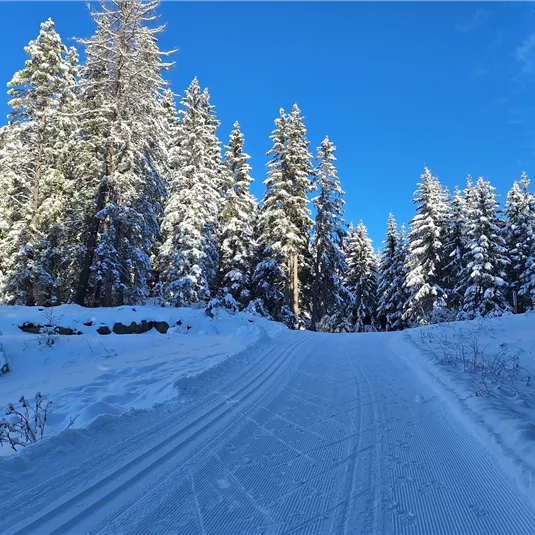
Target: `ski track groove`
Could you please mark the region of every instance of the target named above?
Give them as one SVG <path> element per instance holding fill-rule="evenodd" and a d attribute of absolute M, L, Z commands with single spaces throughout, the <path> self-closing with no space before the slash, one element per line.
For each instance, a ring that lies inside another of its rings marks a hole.
<path fill-rule="evenodd" d="M 205 530 L 201 511 L 199 506 L 197 494 L 195 490 L 195 486 L 194 477 L 190 470 L 188 470 L 191 486 L 193 498 L 195 504 L 195 508 L 198 521 L 201 532 L 201 535 L 205 535 Z"/>

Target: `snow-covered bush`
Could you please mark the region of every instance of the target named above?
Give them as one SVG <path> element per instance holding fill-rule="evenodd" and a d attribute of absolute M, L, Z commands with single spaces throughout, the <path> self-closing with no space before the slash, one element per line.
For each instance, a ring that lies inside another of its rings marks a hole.
<path fill-rule="evenodd" d="M 39 391 L 32 402 L 29 401 L 22 395 L 17 405 L 9 403 L 5 409 L 5 415 L 0 418 L 0 445 L 8 444 L 15 451 L 19 448 L 34 443 L 43 438 L 49 409 L 52 402 L 44 399 Z"/>

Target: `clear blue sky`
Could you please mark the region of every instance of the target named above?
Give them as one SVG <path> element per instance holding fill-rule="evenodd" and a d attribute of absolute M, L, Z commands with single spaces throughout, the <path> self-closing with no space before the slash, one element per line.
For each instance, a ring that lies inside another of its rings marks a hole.
<path fill-rule="evenodd" d="M 364 220 L 377 247 L 383 238 L 388 212 L 394 212 L 399 222 L 408 222 L 413 215 L 412 194 L 425 164 L 447 185 L 463 184 L 467 173 L 492 180 L 502 201 L 512 183 L 524 169 L 535 178 L 535 3 L 435 2 L 424 3 L 306 2 L 234 2 L 164 2 L 160 11 L 168 26 L 160 45 L 166 49 L 178 47 L 176 66 L 169 75 L 173 90 L 180 95 L 195 75 L 203 86 L 208 86 L 222 124 L 219 137 L 225 142 L 235 120 L 239 120 L 246 138 L 246 149 L 253 157 L 254 193 L 261 198 L 270 133 L 280 106 L 289 110 L 295 101 L 303 111 L 313 152 L 326 134 L 337 145 L 338 167 L 347 202 L 347 220 Z M 37 35 L 40 22 L 52 16 L 62 37 L 70 45 L 72 36 L 90 36 L 94 30 L 84 2 L 0 2 L 2 29 L 0 33 L 0 82 L 4 87 L 14 72 L 22 67 L 25 57 L 23 46 Z M 0 114 L 7 115 L 7 96 L 0 100 Z"/>

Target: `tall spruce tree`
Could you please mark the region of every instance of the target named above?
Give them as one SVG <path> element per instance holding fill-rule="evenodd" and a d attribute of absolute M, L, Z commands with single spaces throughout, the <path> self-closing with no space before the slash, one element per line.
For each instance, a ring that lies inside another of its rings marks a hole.
<path fill-rule="evenodd" d="M 313 190 L 312 176 L 312 155 L 308 149 L 309 143 L 306 136 L 307 131 L 299 107 L 295 103 L 288 118 L 287 139 L 287 151 L 286 160 L 291 194 L 287 200 L 287 211 L 292 225 L 287 236 L 287 243 L 289 258 L 291 310 L 299 318 L 302 312 L 309 312 L 310 294 L 310 283 L 312 263 L 310 244 L 310 235 L 313 225 L 309 205 L 308 193 Z"/>
<path fill-rule="evenodd" d="M 23 69 L 17 72 L 8 84 L 11 108 L 8 141 L 4 148 L 2 158 L 2 188 L 10 203 L 4 203 L 1 217 L 6 228 L 1 245 L 4 257 L 2 294 L 6 302 L 28 304 L 53 304 L 55 300 L 53 288 L 55 283 L 51 273 L 46 272 L 47 256 L 52 246 L 50 232 L 60 224 L 59 215 L 66 200 L 64 169 L 68 146 L 67 141 L 72 130 L 72 104 L 74 93 L 73 63 L 77 56 L 73 50 L 69 53 L 55 29 L 55 23 L 50 19 L 41 24 L 39 36 L 25 48 L 28 58 Z"/>
<path fill-rule="evenodd" d="M 216 130 L 218 125 L 206 91 L 202 91 L 196 77 L 186 91 L 181 103 L 183 107 L 180 111 L 181 121 L 178 146 L 172 149 L 171 156 L 172 172 L 168 187 L 169 191 L 162 227 L 164 241 L 160 250 L 159 264 L 161 271 L 160 275 L 166 301 L 175 306 L 209 301 L 212 296 L 218 258 L 217 235 L 217 219 L 221 204 L 222 166 Z"/>
<path fill-rule="evenodd" d="M 98 29 L 93 37 L 84 41 L 87 59 L 81 82 L 82 111 L 85 121 L 83 126 L 85 154 L 81 158 L 88 172 L 85 176 L 86 186 L 91 198 L 80 266 L 76 302 L 107 306 L 143 301 L 148 296 L 148 282 L 151 275 L 150 255 L 158 232 L 158 217 L 161 212 L 165 190 L 158 163 L 161 158 L 161 106 L 159 95 L 165 83 L 160 73 L 171 65 L 162 60 L 163 53 L 158 48 L 157 37 L 164 27 L 151 27 L 159 1 L 155 0 L 144 2 L 140 0 L 101 0 L 100 10 L 91 13 Z"/>
<path fill-rule="evenodd" d="M 276 127 L 272 135 L 273 147 L 267 154 L 272 158 L 268 165 L 268 176 L 265 182 L 266 190 L 263 198 L 260 220 L 262 230 L 260 238 L 263 249 L 270 248 L 285 274 L 284 281 L 278 281 L 278 285 L 284 282 L 285 286 L 286 302 L 295 316 L 299 317 L 301 296 L 300 287 L 300 280 L 305 262 L 309 259 L 309 235 L 312 224 L 307 195 L 312 188 L 310 177 L 311 173 L 311 156 L 308 150 L 308 142 L 306 138 L 306 130 L 299 108 L 295 104 L 291 114 L 287 116 L 282 108 L 275 122 Z"/>
<path fill-rule="evenodd" d="M 470 202 L 468 206 L 466 266 L 463 270 L 461 277 L 464 281 L 461 285 L 466 288 L 464 295 L 459 319 L 469 319 L 488 316 L 498 316 L 511 309 L 506 296 L 507 289 L 506 276 L 506 271 L 510 262 L 506 256 L 506 249 L 503 234 L 502 224 L 498 216 L 499 208 L 493 188 L 484 178 L 479 178 L 470 193 Z"/>
<path fill-rule="evenodd" d="M 404 307 L 408 296 L 405 292 L 405 287 L 407 248 L 404 226 L 398 231 L 396 221 L 393 214 L 389 214 L 386 236 L 384 242 L 384 247 L 381 254 L 378 277 L 378 293 L 377 316 L 380 323 L 384 323 L 387 331 L 399 330 L 404 327 L 403 317 Z"/>
<path fill-rule="evenodd" d="M 522 173 L 520 180 L 515 182 L 508 193 L 505 206 L 506 225 L 504 233 L 510 264 L 506 274 L 509 282 L 509 291 L 511 295 L 511 302 L 516 302 L 516 311 L 520 313 L 532 308 L 533 304 L 531 297 L 535 289 L 533 258 L 535 251 L 535 199 L 533 195 L 528 189 L 530 181 L 526 173 Z"/>
<path fill-rule="evenodd" d="M 312 321 L 312 330 L 316 330 L 316 324 L 326 316 L 340 318 L 334 323 L 340 323 L 341 317 L 346 314 L 350 300 L 350 294 L 343 284 L 342 277 L 347 268 L 345 257 L 342 247 L 346 232 L 346 224 L 343 218 L 344 208 L 343 192 L 341 188 L 334 163 L 336 159 L 334 155 L 336 149 L 333 143 L 326 137 L 317 150 L 317 158 L 318 163 L 314 173 L 317 195 L 313 200 L 316 211 L 316 216 L 312 244 L 313 258 Z M 321 322 L 326 324 L 327 318 Z"/>
<path fill-rule="evenodd" d="M 289 302 L 288 294 L 287 256 L 284 246 L 285 242 L 285 230 L 287 226 L 287 216 L 284 206 L 287 194 L 284 185 L 286 170 L 285 154 L 287 141 L 286 129 L 287 125 L 287 117 L 282 107 L 279 111 L 279 117 L 275 119 L 275 128 L 270 136 L 273 146 L 267 154 L 272 158 L 267 165 L 268 171 L 266 180 L 264 181 L 265 189 L 258 220 L 258 245 L 257 256 L 258 260 L 253 277 L 253 292 L 255 299 L 261 301 L 258 306 L 269 310 L 270 316 L 277 320 L 280 318 L 281 310 L 285 303 Z"/>
<path fill-rule="evenodd" d="M 460 189 L 456 187 L 450 203 L 450 211 L 446 228 L 445 245 L 445 256 L 444 279 L 447 292 L 447 305 L 449 313 L 457 315 L 463 295 L 459 291 L 458 285 L 464 264 L 464 259 L 466 251 L 465 241 L 466 224 L 467 220 L 465 199 Z"/>
<path fill-rule="evenodd" d="M 366 325 L 372 326 L 376 325 L 378 277 L 376 259 L 373 247 L 366 228 L 361 220 L 356 228 L 350 229 L 345 250 L 348 268 L 345 279 L 345 285 L 353 295 L 352 316 L 354 327 L 357 332 L 363 332 Z"/>
<path fill-rule="evenodd" d="M 409 233 L 409 247 L 408 270 L 406 281 L 406 286 L 409 294 L 404 319 L 412 326 L 420 324 L 433 322 L 433 317 L 439 310 L 446 307 L 447 292 L 444 269 L 447 264 L 444 244 L 448 214 L 448 209 L 445 198 L 445 193 L 440 183 L 427 167 L 425 168 L 413 201 L 417 206 L 416 215 L 411 222 L 411 229 Z"/>
<path fill-rule="evenodd" d="M 231 183 L 225 194 L 222 204 L 220 219 L 221 230 L 220 235 L 221 244 L 220 251 L 219 278 L 220 293 L 222 297 L 230 298 L 241 307 L 247 306 L 251 298 L 251 279 L 255 253 L 254 230 L 257 214 L 257 204 L 250 191 L 250 185 L 253 180 L 250 176 L 251 168 L 248 163 L 250 156 L 244 152 L 244 137 L 237 121 L 231 133 L 225 156 L 225 163 L 230 173 Z"/>

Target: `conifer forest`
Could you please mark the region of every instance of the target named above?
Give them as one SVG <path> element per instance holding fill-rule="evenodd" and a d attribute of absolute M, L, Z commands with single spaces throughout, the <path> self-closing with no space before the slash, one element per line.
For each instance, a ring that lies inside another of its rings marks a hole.
<path fill-rule="evenodd" d="M 255 170 L 265 187 L 261 200 L 250 194 L 251 176 L 246 135 L 236 120 L 229 139 L 218 139 L 219 122 L 208 91 L 196 77 L 187 88 L 171 88 L 164 77 L 173 66 L 173 52 L 160 50 L 157 39 L 164 28 L 157 19 L 158 1 L 110 0 L 89 6 L 96 30 L 91 38 L 77 40 L 85 61 L 81 62 L 76 47 L 66 48 L 51 19 L 42 23 L 38 35 L 25 48 L 27 59 L 8 84 L 10 115 L 0 134 L 0 300 L 7 305 L 53 306 L 70 302 L 89 307 L 109 307 L 154 302 L 171 307 L 206 307 L 207 312 L 217 306 L 246 311 L 282 322 L 291 327 L 331 332 L 398 330 L 424 324 L 524 312 L 535 307 L 535 199 L 526 173 L 513 183 L 503 206 L 498 203 L 494 187 L 484 178 L 467 177 L 461 187 L 449 192 L 429 169 L 424 167 L 413 198 L 415 214 L 407 227 L 398 224 L 393 213 L 385 223 L 385 239 L 375 248 L 362 221 L 355 226 L 345 223 L 343 178 L 337 175 L 336 141 L 326 137 L 315 147 L 308 141 L 304 115 L 296 103 L 291 110 L 276 110 L 265 171 Z"/>

